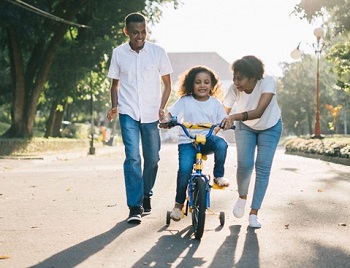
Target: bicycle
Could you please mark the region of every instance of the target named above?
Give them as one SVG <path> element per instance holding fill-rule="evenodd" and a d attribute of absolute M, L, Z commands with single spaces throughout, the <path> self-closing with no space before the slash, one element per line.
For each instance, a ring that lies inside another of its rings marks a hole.
<path fill-rule="evenodd" d="M 202 154 L 200 146 L 206 144 L 206 139 L 212 135 L 215 128 L 220 127 L 220 123 L 218 124 L 202 123 L 198 124 L 188 123 L 178 123 L 176 117 L 172 117 L 170 121 L 158 124 L 160 128 L 167 128 L 169 129 L 176 126 L 180 126 L 188 137 L 193 140 L 196 148 L 196 158 L 193 171 L 188 182 L 186 203 L 185 208 L 184 215 L 187 216 L 189 211 L 192 215 L 192 224 L 194 228 L 194 234 L 196 239 L 201 239 L 203 235 L 206 215 L 206 211 L 210 211 L 213 215 L 219 215 L 220 225 L 223 226 L 225 222 L 225 213 L 222 211 L 218 214 L 210 208 L 210 192 L 213 187 L 210 182 L 210 177 L 202 173 L 203 169 L 203 160 L 207 160 L 207 156 Z M 194 135 L 188 131 L 191 129 L 208 129 L 208 133 L 206 135 L 200 134 Z M 169 225 L 171 220 L 171 211 L 167 211 L 166 218 L 166 224 Z M 215 186 L 218 188 L 222 189 L 226 187 Z"/>

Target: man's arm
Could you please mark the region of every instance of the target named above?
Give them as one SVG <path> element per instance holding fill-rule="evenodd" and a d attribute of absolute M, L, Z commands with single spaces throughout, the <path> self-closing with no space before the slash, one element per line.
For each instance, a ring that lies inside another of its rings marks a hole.
<path fill-rule="evenodd" d="M 112 83 L 110 90 L 112 107 L 108 112 L 107 115 L 107 119 L 110 121 L 112 121 L 115 117 L 117 113 L 118 96 L 119 84 L 119 80 L 114 79 L 113 78 Z"/>
<path fill-rule="evenodd" d="M 164 88 L 161 101 L 159 112 L 159 119 L 162 120 L 165 115 L 165 114 L 164 110 L 167 103 L 170 95 L 171 93 L 172 84 L 171 82 L 171 78 L 170 74 L 168 74 L 161 77 L 164 85 Z"/>

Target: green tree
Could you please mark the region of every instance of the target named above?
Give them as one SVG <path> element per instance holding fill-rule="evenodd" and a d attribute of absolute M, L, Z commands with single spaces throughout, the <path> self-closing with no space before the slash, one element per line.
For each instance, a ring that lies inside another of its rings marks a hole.
<path fill-rule="evenodd" d="M 295 13 L 299 15 L 301 19 L 304 18 L 311 21 L 317 17 L 323 17 L 328 18 L 329 21 L 332 22 L 332 26 L 335 30 L 336 34 L 342 33 L 342 32 L 350 30 L 350 22 L 348 14 L 348 11 L 350 7 L 350 2 L 347 0 L 317 0 L 319 1 L 311 0 L 302 0 L 295 8 Z"/>
<path fill-rule="evenodd" d="M 8 54 L 1 63 L 8 62 L 9 66 L 11 81 L 7 88 L 2 88 L 1 92 L 11 92 L 11 128 L 2 136 L 9 137 L 32 137 L 34 122 L 40 98 L 44 96 L 42 92 L 52 86 L 53 96 L 62 89 L 63 79 L 59 77 L 55 80 L 51 78 L 56 74 L 51 73 L 53 65 L 57 64 L 57 68 L 63 64 L 56 62 L 58 55 L 65 55 L 67 60 L 66 65 L 70 67 L 69 71 L 74 73 L 82 68 L 86 70 L 103 62 L 104 54 L 108 54 L 115 45 L 125 40 L 122 30 L 123 26 L 123 20 L 126 14 L 137 11 L 143 12 L 151 21 L 156 22 L 161 15 L 160 8 L 164 3 L 174 2 L 176 7 L 178 1 L 162 0 L 117 0 L 103 1 L 81 0 L 34 0 L 27 3 L 67 21 L 74 21 L 75 25 L 55 21 L 31 12 L 14 4 L 15 1 L 0 1 L 0 43 L 6 45 L 4 49 Z M 74 81 L 67 87 L 67 91 L 74 90 Z M 92 28 L 80 27 L 75 24 L 87 25 Z M 69 97 L 62 94 L 62 98 Z"/>
<path fill-rule="evenodd" d="M 336 76 L 336 79 L 331 87 L 333 90 L 332 95 L 337 97 L 336 105 L 340 104 L 344 106 L 342 111 L 345 128 L 347 124 L 346 119 L 350 94 L 350 44 L 349 40 L 350 24 L 350 19 L 348 10 L 350 9 L 350 1 L 346 0 L 321 0 L 317 1 L 309 0 L 303 0 L 296 7 L 294 12 L 302 18 L 311 21 L 318 17 L 323 17 L 327 28 L 326 45 L 326 53 L 325 57 L 331 65 L 330 71 Z M 347 133 L 346 128 L 344 133 Z"/>
<path fill-rule="evenodd" d="M 309 135 L 313 134 L 314 130 L 315 114 L 316 102 L 315 98 L 316 94 L 316 60 L 314 56 L 308 55 L 303 55 L 301 61 L 290 63 L 283 63 L 284 76 L 279 80 L 279 88 L 278 95 L 279 103 L 281 107 L 284 126 L 284 133 L 287 135 Z M 320 107 L 321 129 L 324 134 L 329 133 L 328 123 L 331 119 L 329 114 L 325 107 L 326 104 L 333 104 L 335 98 L 332 94 L 332 86 L 334 83 L 334 78 L 329 72 L 329 67 L 326 61 L 321 61 L 320 76 Z"/>

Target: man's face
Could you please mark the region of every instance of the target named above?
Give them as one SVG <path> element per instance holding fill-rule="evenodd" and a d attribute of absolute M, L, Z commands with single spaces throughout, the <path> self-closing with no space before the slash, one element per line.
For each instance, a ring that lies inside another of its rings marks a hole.
<path fill-rule="evenodd" d="M 137 52 L 143 48 L 147 36 L 146 23 L 144 22 L 131 22 L 124 30 L 126 35 L 129 37 L 130 41 L 130 45 L 133 50 Z"/>

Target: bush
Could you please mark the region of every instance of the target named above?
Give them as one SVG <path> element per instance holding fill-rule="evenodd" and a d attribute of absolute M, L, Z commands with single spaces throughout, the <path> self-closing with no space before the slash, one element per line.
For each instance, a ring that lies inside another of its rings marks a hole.
<path fill-rule="evenodd" d="M 342 136 L 337 137 L 327 137 L 323 139 L 299 138 L 290 139 L 285 142 L 285 148 L 286 152 L 301 152 L 306 153 L 323 155 L 328 156 L 346 158 L 350 158 L 350 137 Z"/>

